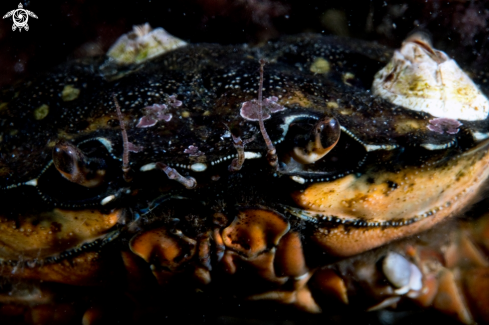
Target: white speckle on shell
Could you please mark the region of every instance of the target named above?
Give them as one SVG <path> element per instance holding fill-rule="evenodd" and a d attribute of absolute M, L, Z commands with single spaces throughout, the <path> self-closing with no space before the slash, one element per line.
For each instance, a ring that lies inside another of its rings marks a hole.
<path fill-rule="evenodd" d="M 424 148 L 431 151 L 438 150 L 446 149 L 446 148 L 450 147 L 450 145 L 449 143 L 439 144 L 433 144 L 427 143 L 419 145 Z"/>
<path fill-rule="evenodd" d="M 246 151 L 244 152 L 245 154 L 245 159 L 255 159 L 260 158 L 262 157 L 261 153 L 257 152 L 254 152 Z"/>
<path fill-rule="evenodd" d="M 34 186 L 34 187 L 38 185 L 38 180 L 36 179 L 32 179 L 32 180 L 25 182 L 24 185 L 30 186 Z"/>
<path fill-rule="evenodd" d="M 144 172 L 147 171 L 152 170 L 156 168 L 156 163 L 151 163 L 144 165 L 141 167 L 140 166 L 140 171 Z"/>
<path fill-rule="evenodd" d="M 171 35 L 162 28 L 157 28 L 153 30 L 147 22 L 146 24 L 138 26 L 134 26 L 132 31 L 121 36 L 112 46 L 107 53 L 107 56 L 113 59 L 119 64 L 127 64 L 140 63 L 157 56 L 186 45 L 188 44 L 182 40 Z"/>
<path fill-rule="evenodd" d="M 190 168 L 191 170 L 197 172 L 202 172 L 206 170 L 207 169 L 207 165 L 203 163 L 195 163 L 190 166 Z"/>
<path fill-rule="evenodd" d="M 395 145 L 375 145 L 363 144 L 367 152 L 370 152 L 378 150 L 392 150 L 397 148 L 399 146 Z"/>
<path fill-rule="evenodd" d="M 420 35 L 413 35 L 404 42 L 400 50 L 395 51 L 391 61 L 375 75 L 372 88 L 373 93 L 380 96 L 394 104 L 413 110 L 425 112 L 437 117 L 466 120 L 481 120 L 486 119 L 489 112 L 489 102 L 470 78 L 457 64 L 454 60 L 449 58 L 444 52 L 433 49 L 428 41 Z"/>
<path fill-rule="evenodd" d="M 110 195 L 106 197 L 102 200 L 101 200 L 100 204 L 103 205 L 105 205 L 112 201 L 116 198 L 114 195 Z"/>
<path fill-rule="evenodd" d="M 307 181 L 303 178 L 298 176 L 290 176 L 291 179 L 296 182 L 300 184 L 303 184 Z"/>

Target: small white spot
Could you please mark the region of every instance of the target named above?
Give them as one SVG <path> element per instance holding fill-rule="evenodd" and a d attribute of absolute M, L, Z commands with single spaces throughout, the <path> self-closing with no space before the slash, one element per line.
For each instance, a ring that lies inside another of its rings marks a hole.
<path fill-rule="evenodd" d="M 227 138 L 231 137 L 231 133 L 229 131 L 225 131 L 225 133 L 220 137 L 222 141 L 223 140 L 225 139 L 223 138 Z"/>
<path fill-rule="evenodd" d="M 444 149 L 448 147 L 448 144 L 444 143 L 446 144 L 421 144 L 421 147 L 423 147 L 428 150 L 439 150 Z"/>
<path fill-rule="evenodd" d="M 38 180 L 36 179 L 32 179 L 32 180 L 25 182 L 24 185 L 33 186 L 34 186 L 34 187 L 38 185 Z"/>
<path fill-rule="evenodd" d="M 302 275 L 301 275 L 293 278 L 297 281 L 301 281 L 300 280 L 304 279 L 310 275 L 309 272 L 307 272 Z"/>
<path fill-rule="evenodd" d="M 363 144 L 363 145 L 368 153 L 369 152 L 379 150 L 392 150 L 398 147 L 396 146 L 398 145 L 375 145 Z"/>
<path fill-rule="evenodd" d="M 149 164 L 143 165 L 140 169 L 140 171 L 144 172 L 147 171 L 152 170 L 156 168 L 156 163 L 151 163 Z"/>
<path fill-rule="evenodd" d="M 471 133 L 473 137 L 474 141 L 478 142 L 479 141 L 485 140 L 485 139 L 489 138 L 489 133 L 484 133 L 475 131 L 471 131 Z"/>
<path fill-rule="evenodd" d="M 112 149 L 112 144 L 108 139 L 101 137 L 97 137 L 96 140 L 98 140 L 101 144 L 105 146 L 109 153 L 112 153 L 113 147 Z"/>
<path fill-rule="evenodd" d="M 207 169 L 207 165 L 203 163 L 196 163 L 192 165 L 191 164 L 190 169 L 193 171 L 198 172 L 202 172 L 206 170 Z"/>
<path fill-rule="evenodd" d="M 255 152 L 251 152 L 245 151 L 245 159 L 255 159 L 260 158 L 262 157 L 261 153 Z"/>
<path fill-rule="evenodd" d="M 290 176 L 291 179 L 296 182 L 300 184 L 303 184 L 307 181 L 303 178 L 298 176 Z"/>
<path fill-rule="evenodd" d="M 110 195 L 108 196 L 101 201 L 101 205 L 105 205 L 114 200 L 115 198 L 115 196 L 114 195 Z"/>

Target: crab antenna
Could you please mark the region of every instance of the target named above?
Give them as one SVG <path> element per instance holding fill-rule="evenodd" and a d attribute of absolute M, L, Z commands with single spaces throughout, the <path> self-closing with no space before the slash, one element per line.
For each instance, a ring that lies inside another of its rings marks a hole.
<path fill-rule="evenodd" d="M 265 60 L 260 58 L 260 80 L 258 94 L 259 118 L 258 123 L 259 121 L 259 127 L 268 149 L 267 158 L 269 162 L 272 167 L 277 167 L 278 162 L 278 158 L 276 154 L 276 150 L 265 128 L 263 120 L 263 100 L 262 96 L 263 84 L 263 80 Z"/>
<path fill-rule="evenodd" d="M 115 94 L 112 94 L 116 108 L 117 113 L 121 129 L 123 140 L 123 164 L 122 169 L 124 173 L 124 178 L 127 182 L 131 182 L 131 177 L 129 175 L 130 170 L 129 163 L 129 143 L 127 133 L 125 127 L 125 125 L 121 111 L 120 106 L 116 98 Z"/>

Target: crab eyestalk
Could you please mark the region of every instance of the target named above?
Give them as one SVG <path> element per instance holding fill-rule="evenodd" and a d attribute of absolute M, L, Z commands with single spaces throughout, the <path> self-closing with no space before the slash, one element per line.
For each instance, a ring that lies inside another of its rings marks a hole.
<path fill-rule="evenodd" d="M 340 126 L 337 120 L 333 117 L 331 118 L 325 118 L 316 123 L 311 132 L 310 141 L 303 147 L 294 147 L 290 155 L 298 162 L 304 164 L 311 164 L 321 159 L 335 147 L 339 140 L 341 132 Z"/>
<path fill-rule="evenodd" d="M 66 142 L 58 142 L 53 149 L 53 162 L 56 168 L 65 179 L 88 188 L 93 188 L 102 184 L 106 174 L 106 167 L 105 163 L 102 159 L 90 158 L 85 155 L 78 147 Z"/>

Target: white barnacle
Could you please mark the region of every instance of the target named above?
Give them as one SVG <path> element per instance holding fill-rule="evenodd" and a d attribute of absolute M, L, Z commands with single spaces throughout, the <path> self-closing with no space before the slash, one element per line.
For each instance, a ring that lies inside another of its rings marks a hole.
<path fill-rule="evenodd" d="M 119 64 L 127 64 L 140 63 L 157 56 L 186 45 L 188 44 L 180 39 L 171 35 L 162 28 L 152 29 L 148 23 L 138 26 L 134 26 L 132 31 L 121 36 L 112 46 L 107 53 L 107 56 L 113 59 Z"/>
<path fill-rule="evenodd" d="M 489 112 L 489 102 L 470 78 L 457 64 L 454 60 L 449 58 L 444 52 L 434 49 L 426 38 L 419 34 L 415 34 L 404 41 L 400 50 L 396 50 L 390 62 L 375 75 L 372 87 L 373 93 L 393 103 L 412 110 L 425 112 L 437 117 L 452 119 L 471 120 L 481 120 L 486 119 Z"/>

